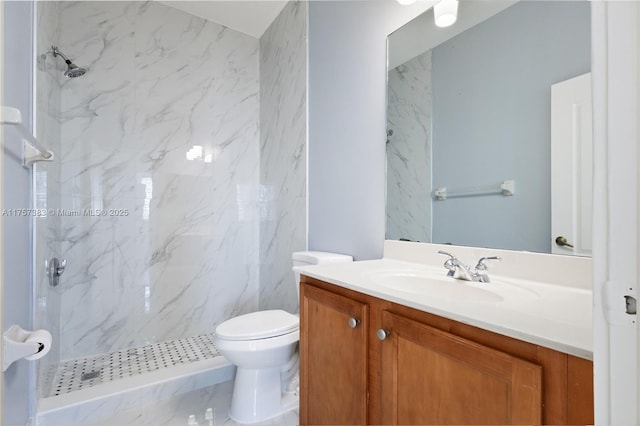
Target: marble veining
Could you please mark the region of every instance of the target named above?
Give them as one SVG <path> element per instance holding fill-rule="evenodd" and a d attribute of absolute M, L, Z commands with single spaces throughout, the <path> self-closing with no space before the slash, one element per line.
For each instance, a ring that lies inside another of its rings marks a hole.
<path fill-rule="evenodd" d="M 260 296 L 259 303 L 261 309 L 281 308 L 295 313 L 298 305 L 290 253 L 306 249 L 306 162 L 307 102 L 306 93 L 307 23 L 308 3 L 300 1 L 288 3 L 260 40 L 260 92 L 261 96 L 260 173 Z"/>
<path fill-rule="evenodd" d="M 156 2 L 59 2 L 58 26 L 62 27 L 58 43 L 77 64 L 90 70 L 84 77 L 62 81 L 60 114 L 61 156 L 59 203 L 65 213 L 59 216 L 61 253 L 70 263 L 61 285 L 61 359 L 68 359 L 212 331 L 216 324 L 234 315 L 256 310 L 258 288 L 259 100 L 258 40 Z M 107 212 L 96 215 L 85 212 Z"/>
<path fill-rule="evenodd" d="M 412 238 L 424 242 L 431 242 L 431 172 L 430 168 L 431 156 L 431 128 L 424 123 L 431 123 L 432 109 L 431 68 L 431 51 L 428 51 L 389 71 L 388 86 L 387 130 L 394 132 L 387 137 L 387 176 L 386 239 Z"/>

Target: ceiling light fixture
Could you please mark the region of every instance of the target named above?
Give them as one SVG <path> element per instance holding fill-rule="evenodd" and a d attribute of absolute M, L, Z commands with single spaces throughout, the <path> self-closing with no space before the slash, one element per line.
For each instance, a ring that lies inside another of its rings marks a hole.
<path fill-rule="evenodd" d="M 435 25 L 442 28 L 451 26 L 456 22 L 457 18 L 458 4 L 458 0 L 441 0 L 439 3 L 435 4 L 433 8 L 435 21 Z"/>
<path fill-rule="evenodd" d="M 416 0 L 397 0 L 397 2 L 401 5 L 408 5 L 412 4 L 416 2 Z"/>

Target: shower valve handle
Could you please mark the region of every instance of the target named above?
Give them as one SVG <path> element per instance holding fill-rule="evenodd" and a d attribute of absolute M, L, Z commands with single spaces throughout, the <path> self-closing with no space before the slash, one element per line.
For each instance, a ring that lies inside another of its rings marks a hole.
<path fill-rule="evenodd" d="M 63 274 L 67 264 L 67 260 L 66 259 L 62 259 L 60 262 L 58 267 L 57 267 L 55 272 L 56 276 L 59 276 Z"/>
<path fill-rule="evenodd" d="M 67 260 L 63 259 L 61 260 L 55 257 L 49 261 L 48 266 L 48 273 L 49 283 L 52 287 L 56 287 L 59 283 L 59 278 L 64 272 L 67 265 Z"/>

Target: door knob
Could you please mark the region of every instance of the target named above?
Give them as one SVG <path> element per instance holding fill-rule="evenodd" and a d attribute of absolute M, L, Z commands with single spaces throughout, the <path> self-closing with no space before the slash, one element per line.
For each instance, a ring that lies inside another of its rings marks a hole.
<path fill-rule="evenodd" d="M 559 236 L 555 239 L 555 243 L 559 246 L 565 246 L 570 248 L 574 248 L 574 245 L 570 244 L 564 236 Z"/>
<path fill-rule="evenodd" d="M 355 328 L 359 325 L 360 321 L 360 320 L 353 317 L 351 317 L 350 319 L 349 317 L 348 323 L 350 327 L 351 328 Z"/>
<path fill-rule="evenodd" d="M 381 340 L 385 340 L 390 334 L 391 333 L 387 330 L 383 329 L 378 329 L 376 334 L 380 341 Z"/>

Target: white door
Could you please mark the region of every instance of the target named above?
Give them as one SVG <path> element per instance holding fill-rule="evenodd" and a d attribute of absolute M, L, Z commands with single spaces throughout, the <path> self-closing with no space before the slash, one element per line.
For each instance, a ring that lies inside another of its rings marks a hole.
<path fill-rule="evenodd" d="M 592 13 L 592 51 L 594 142 L 594 181 L 593 288 L 595 411 L 595 425 L 636 426 L 640 423 L 640 387 L 639 328 L 637 324 L 637 314 L 629 302 L 636 297 L 640 277 L 640 127 L 638 118 L 640 114 L 640 1 L 590 1 Z"/>
<path fill-rule="evenodd" d="M 551 89 L 551 184 L 552 196 L 551 200 L 552 212 L 552 253 L 573 255 L 590 256 L 592 251 L 592 193 L 593 171 L 592 118 L 591 83 L 591 72 L 553 85 Z"/>

